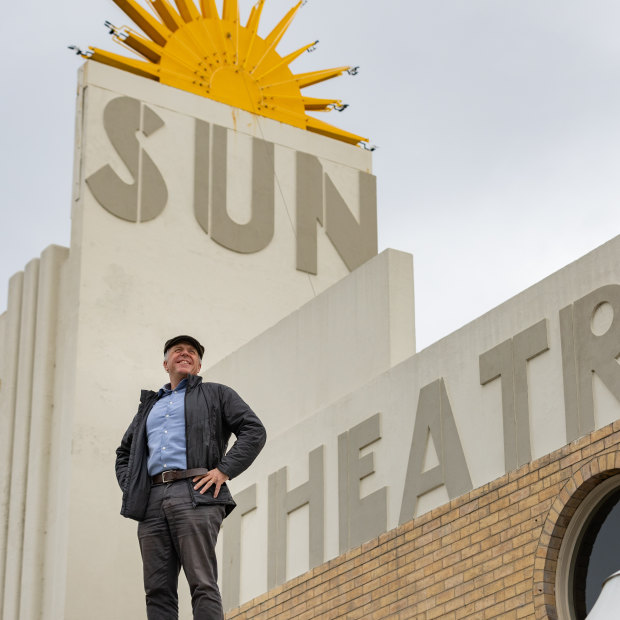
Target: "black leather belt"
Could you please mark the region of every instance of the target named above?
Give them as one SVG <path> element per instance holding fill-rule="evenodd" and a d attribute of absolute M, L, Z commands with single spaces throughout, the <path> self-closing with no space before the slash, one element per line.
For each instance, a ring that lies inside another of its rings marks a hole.
<path fill-rule="evenodd" d="M 152 477 L 152 484 L 161 484 L 173 482 L 179 480 L 207 474 L 210 470 L 203 468 L 193 468 L 195 469 L 179 470 L 168 470 Z"/>

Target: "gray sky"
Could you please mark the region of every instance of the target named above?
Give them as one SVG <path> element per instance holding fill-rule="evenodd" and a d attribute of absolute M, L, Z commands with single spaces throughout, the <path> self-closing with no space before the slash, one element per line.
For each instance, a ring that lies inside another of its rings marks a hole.
<path fill-rule="evenodd" d="M 620 216 L 620 2 L 614 0 L 308 0 L 278 48 L 281 55 L 319 38 L 319 48 L 291 66 L 297 72 L 348 64 L 361 65 L 357 77 L 344 76 L 304 91 L 307 95 L 339 97 L 351 105 L 344 113 L 330 113 L 324 120 L 368 137 L 379 147 L 374 154 L 374 171 L 378 179 L 379 247 L 403 250 L 414 254 L 418 348 L 430 344 L 616 235 Z M 65 48 L 71 43 L 116 49 L 102 23 L 107 19 L 118 25 L 132 24 L 110 0 L 59 0 L 53 4 L 22 0 L 0 27 L 3 84 L 0 111 L 2 138 L 0 256 L 0 312 L 6 308 L 8 279 L 51 243 L 69 246 L 76 71 L 82 61 Z M 294 0 L 267 0 L 259 33 L 265 36 Z M 243 21 L 252 3 L 240 0 Z"/>

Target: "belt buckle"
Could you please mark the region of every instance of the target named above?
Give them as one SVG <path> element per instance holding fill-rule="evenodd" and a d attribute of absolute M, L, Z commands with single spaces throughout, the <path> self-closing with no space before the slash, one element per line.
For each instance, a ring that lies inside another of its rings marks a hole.
<path fill-rule="evenodd" d="M 166 478 L 166 474 L 173 474 L 174 472 L 174 470 L 168 470 L 163 472 L 162 473 L 162 483 L 166 483 L 173 482 L 174 480 L 173 476 L 171 479 L 167 480 Z"/>

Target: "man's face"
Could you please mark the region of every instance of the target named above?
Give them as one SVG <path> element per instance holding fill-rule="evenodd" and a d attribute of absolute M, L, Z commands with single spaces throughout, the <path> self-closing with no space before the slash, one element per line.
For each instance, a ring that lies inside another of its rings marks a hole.
<path fill-rule="evenodd" d="M 168 349 L 164 363 L 164 367 L 170 376 L 186 376 L 189 374 L 197 374 L 201 367 L 201 363 L 199 355 L 195 348 L 189 343 L 180 342 Z"/>

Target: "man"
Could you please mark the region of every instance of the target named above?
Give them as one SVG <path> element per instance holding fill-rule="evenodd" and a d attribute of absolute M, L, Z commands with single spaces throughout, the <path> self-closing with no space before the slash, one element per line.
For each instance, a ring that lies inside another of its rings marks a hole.
<path fill-rule="evenodd" d="M 166 341 L 164 348 L 164 367 L 171 381 L 157 392 L 143 390 L 138 411 L 126 432 L 116 453 L 116 475 L 123 494 L 121 515 L 138 520 L 138 537 L 142 556 L 148 620 L 176 620 L 178 616 L 177 586 L 179 571 L 183 568 L 190 587 L 194 620 L 219 620 L 224 617 L 217 581 L 215 546 L 222 520 L 235 506 L 226 482 L 246 469 L 258 455 L 266 440 L 265 429 L 256 415 L 232 389 L 220 384 L 203 382 L 198 375 L 205 348 L 192 336 L 182 335 Z M 230 451 L 226 452 L 231 432 L 238 438 Z"/>

